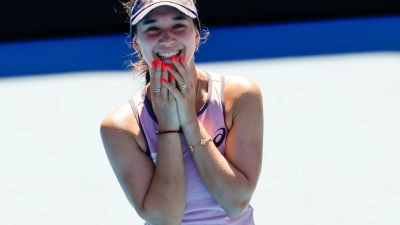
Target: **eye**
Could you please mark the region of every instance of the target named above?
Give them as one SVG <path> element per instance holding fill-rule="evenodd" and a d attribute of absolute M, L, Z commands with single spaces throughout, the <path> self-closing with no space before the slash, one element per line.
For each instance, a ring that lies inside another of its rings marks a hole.
<path fill-rule="evenodd" d="M 158 27 L 152 26 L 150 27 L 149 27 L 145 30 L 146 32 L 149 31 L 149 32 L 153 31 L 157 31 L 160 29 Z"/>
<path fill-rule="evenodd" d="M 186 26 L 185 24 L 176 24 L 172 27 L 176 29 L 182 28 Z"/>

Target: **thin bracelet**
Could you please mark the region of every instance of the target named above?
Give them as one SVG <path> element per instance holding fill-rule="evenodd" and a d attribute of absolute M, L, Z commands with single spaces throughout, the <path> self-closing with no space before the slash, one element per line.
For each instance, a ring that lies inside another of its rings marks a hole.
<path fill-rule="evenodd" d="M 200 143 L 196 145 L 192 146 L 193 145 L 189 145 L 189 149 L 193 152 L 195 147 L 199 145 L 205 146 L 205 145 L 207 141 L 211 141 L 212 139 L 210 135 L 207 135 L 209 136 L 205 139 L 201 139 Z"/>
<path fill-rule="evenodd" d="M 180 130 L 170 130 L 162 131 L 156 130 L 156 134 L 158 135 L 166 133 L 182 133 L 182 131 Z"/>

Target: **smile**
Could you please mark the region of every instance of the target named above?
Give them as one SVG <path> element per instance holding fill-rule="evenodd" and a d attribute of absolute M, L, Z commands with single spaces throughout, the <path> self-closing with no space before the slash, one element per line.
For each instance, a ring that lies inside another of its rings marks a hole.
<path fill-rule="evenodd" d="M 174 52 L 162 53 L 157 53 L 157 55 L 161 58 L 172 58 L 170 57 L 175 56 L 179 54 L 181 52 L 179 51 L 172 51 Z"/>

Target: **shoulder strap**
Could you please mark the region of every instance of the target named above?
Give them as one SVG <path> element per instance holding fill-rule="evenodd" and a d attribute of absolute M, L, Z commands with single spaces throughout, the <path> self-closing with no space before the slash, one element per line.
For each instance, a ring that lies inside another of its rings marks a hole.
<path fill-rule="evenodd" d="M 223 105 L 224 113 L 225 111 L 225 77 L 224 75 L 220 75 L 221 83 L 220 81 L 221 85 L 221 100 Z"/>
<path fill-rule="evenodd" d="M 132 97 L 129 101 L 133 112 L 135 116 L 137 122 L 139 125 L 139 117 L 136 105 L 134 99 L 134 97 Z"/>
<path fill-rule="evenodd" d="M 145 132 L 140 121 L 139 114 L 137 107 L 137 105 L 135 101 L 135 97 L 137 97 L 137 95 L 131 98 L 130 98 L 129 102 L 131 106 L 133 112 L 138 125 L 140 129 L 143 134 L 146 144 L 146 156 L 147 154 L 150 158 L 151 159 L 149 146 L 148 143 Z"/>

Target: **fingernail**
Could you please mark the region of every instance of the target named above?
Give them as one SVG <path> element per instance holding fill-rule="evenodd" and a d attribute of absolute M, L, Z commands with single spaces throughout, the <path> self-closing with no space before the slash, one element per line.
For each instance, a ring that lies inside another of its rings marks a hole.
<path fill-rule="evenodd" d="M 174 79 L 174 76 L 171 74 L 169 74 L 169 79 L 172 80 Z"/>
<path fill-rule="evenodd" d="M 172 69 L 172 65 L 168 64 L 165 64 L 168 69 Z"/>
<path fill-rule="evenodd" d="M 178 62 L 178 60 L 176 56 L 174 56 L 176 55 L 172 56 L 172 61 L 174 62 Z"/>
<path fill-rule="evenodd" d="M 162 64 L 162 70 L 163 72 L 166 68 L 167 67 L 166 64 Z"/>
<path fill-rule="evenodd" d="M 161 59 L 159 57 L 157 61 L 157 66 L 160 66 L 162 63 Z"/>
<path fill-rule="evenodd" d="M 161 77 L 161 81 L 164 83 L 168 82 L 166 79 L 162 78 Z"/>
<path fill-rule="evenodd" d="M 157 62 L 155 60 L 153 61 L 151 66 L 153 67 L 151 68 L 155 68 L 157 66 Z"/>
<path fill-rule="evenodd" d="M 185 58 L 181 55 L 180 56 L 180 60 L 181 62 L 185 62 Z"/>

